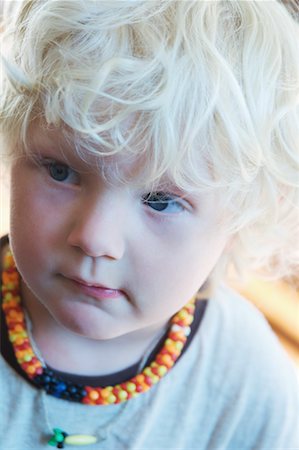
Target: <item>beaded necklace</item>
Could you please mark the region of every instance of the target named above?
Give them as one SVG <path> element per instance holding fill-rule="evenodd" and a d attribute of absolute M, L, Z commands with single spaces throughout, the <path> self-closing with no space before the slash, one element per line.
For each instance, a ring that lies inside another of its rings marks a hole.
<path fill-rule="evenodd" d="M 8 334 L 17 362 L 31 382 L 49 394 L 58 398 L 90 405 L 107 405 L 123 403 L 147 391 L 169 372 L 181 354 L 191 330 L 190 326 L 194 318 L 196 296 L 190 301 L 171 319 L 168 334 L 161 349 L 157 354 L 154 360 L 139 373 L 130 379 L 114 386 L 100 387 L 87 386 L 63 380 L 54 374 L 38 356 L 33 347 L 26 324 L 25 312 L 22 306 L 20 291 L 20 276 L 17 270 L 11 251 L 9 249 L 4 256 L 4 269 L 2 275 L 2 291 L 3 297 L 2 306 L 8 330 Z M 48 444 L 62 448 L 64 442 L 71 444 L 74 436 L 69 436 L 60 429 L 54 429 L 54 434 Z M 85 444 L 92 443 L 85 440 Z M 81 436 L 76 436 L 79 441 Z M 77 443 L 72 445 L 81 445 Z"/>

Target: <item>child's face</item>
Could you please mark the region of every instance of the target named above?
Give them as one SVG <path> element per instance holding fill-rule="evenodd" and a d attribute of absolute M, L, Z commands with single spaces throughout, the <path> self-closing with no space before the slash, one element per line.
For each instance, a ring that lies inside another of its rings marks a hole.
<path fill-rule="evenodd" d="M 72 154 L 72 146 L 64 141 L 60 132 L 56 130 L 46 132 L 37 129 L 34 133 L 31 148 L 32 152 L 40 155 L 38 164 L 23 158 L 12 166 L 11 217 L 11 244 L 20 272 L 33 294 L 34 302 L 37 298 L 44 306 L 50 322 L 54 319 L 61 326 L 76 333 L 95 339 L 107 339 L 133 332 L 155 329 L 163 325 L 190 299 L 206 280 L 225 248 L 228 238 L 218 225 L 219 217 L 219 200 L 210 195 L 189 195 L 182 200 L 183 193 L 173 186 L 164 195 L 165 203 L 161 203 L 161 193 L 147 198 L 148 191 L 137 188 L 132 185 L 109 185 L 95 169 Z M 123 170 L 135 171 L 135 164 L 125 165 L 125 159 L 115 159 Z"/>

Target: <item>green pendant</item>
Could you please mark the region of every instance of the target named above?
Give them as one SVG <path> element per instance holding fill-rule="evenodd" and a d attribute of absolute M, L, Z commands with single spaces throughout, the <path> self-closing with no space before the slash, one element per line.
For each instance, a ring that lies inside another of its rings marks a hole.
<path fill-rule="evenodd" d="M 67 436 L 67 433 L 66 433 L 62 430 L 58 428 L 54 428 L 53 431 L 53 435 L 49 441 L 48 440 L 48 445 L 58 448 L 64 448 L 64 441 Z"/>
<path fill-rule="evenodd" d="M 64 448 L 65 444 L 67 445 L 78 446 L 89 445 L 93 444 L 97 442 L 97 437 L 91 435 L 87 435 L 79 434 L 69 435 L 65 432 L 59 428 L 55 428 L 54 430 L 53 428 L 53 435 L 49 441 L 48 440 L 48 445 L 58 448 Z"/>

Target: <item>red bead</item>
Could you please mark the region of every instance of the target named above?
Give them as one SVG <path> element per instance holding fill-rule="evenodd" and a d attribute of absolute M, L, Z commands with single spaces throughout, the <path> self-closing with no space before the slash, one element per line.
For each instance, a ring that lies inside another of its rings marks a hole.
<path fill-rule="evenodd" d="M 151 386 L 153 384 L 152 379 L 148 376 L 146 376 L 145 379 L 145 383 L 149 386 Z"/>
<path fill-rule="evenodd" d="M 158 368 L 156 367 L 151 367 L 151 370 L 153 374 L 158 375 Z"/>
<path fill-rule="evenodd" d="M 166 349 L 162 349 L 159 353 L 159 355 L 164 355 L 168 353 L 168 350 Z"/>

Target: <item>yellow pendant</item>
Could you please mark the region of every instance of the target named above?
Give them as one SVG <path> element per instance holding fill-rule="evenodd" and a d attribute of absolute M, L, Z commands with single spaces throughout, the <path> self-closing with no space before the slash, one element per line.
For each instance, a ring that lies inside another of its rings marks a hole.
<path fill-rule="evenodd" d="M 93 444 L 97 442 L 97 437 L 90 435 L 76 434 L 78 435 L 69 435 L 66 437 L 65 438 L 64 443 L 70 445 L 77 446 L 88 445 Z"/>

